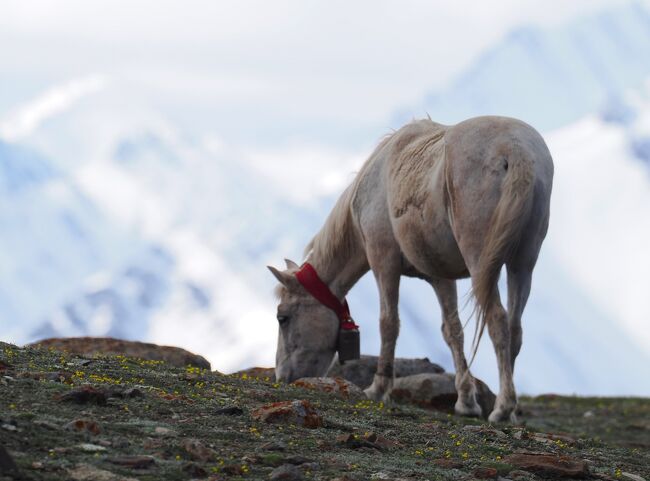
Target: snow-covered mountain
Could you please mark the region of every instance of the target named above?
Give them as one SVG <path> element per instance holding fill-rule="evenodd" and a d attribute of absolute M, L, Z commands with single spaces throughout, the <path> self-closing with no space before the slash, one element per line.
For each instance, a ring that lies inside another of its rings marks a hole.
<path fill-rule="evenodd" d="M 630 90 L 641 88 L 650 73 L 650 13 L 646 5 L 636 2 L 630 2 L 583 18 L 579 18 L 563 26 L 547 29 L 531 26 L 523 26 L 511 32 L 498 44 L 488 49 L 448 87 L 425 95 L 421 103 L 402 110 L 395 117 L 401 122 L 412 118 L 414 110 L 420 117 L 427 113 L 442 123 L 454 123 L 472 116 L 488 114 L 497 114 L 526 119 L 528 123 L 544 132 L 575 121 L 610 103 L 617 103 Z"/>
<path fill-rule="evenodd" d="M 272 278 L 266 271 L 265 264 L 281 264 L 284 256 L 299 260 L 304 245 L 320 226 L 337 197 L 369 152 L 307 146 L 272 152 L 256 151 L 214 136 L 187 130 L 141 100 L 140 91 L 126 80 L 113 80 L 14 142 L 0 141 L 0 325 L 3 339 L 20 343 L 47 335 L 113 335 L 181 346 L 206 355 L 219 371 L 273 363 L 276 335 Z M 556 164 L 551 227 L 535 276 L 533 291 L 524 319 L 524 346 L 517 365 L 516 382 L 523 392 L 550 391 L 607 394 L 650 394 L 650 379 L 638 376 L 639 368 L 650 361 L 649 309 L 645 299 L 648 283 L 644 275 L 650 268 L 650 89 L 643 86 L 650 73 L 650 32 L 647 10 L 635 3 L 549 31 L 526 28 L 507 36 L 443 91 L 428 95 L 421 106 L 407 109 L 409 118 L 421 107 L 435 119 L 449 122 L 481 113 L 500 113 L 521 117 L 543 129 Z M 439 308 L 431 289 L 423 282 L 406 279 L 401 288 L 402 327 L 397 354 L 405 356 L 427 356 L 452 370 L 451 356 L 441 337 Z M 376 353 L 379 347 L 377 294 L 372 276 L 367 276 L 352 291 L 349 299 L 356 320 L 361 324 L 363 352 Z M 496 368 L 490 343 L 486 335 L 472 370 L 495 387 Z M 467 292 L 467 281 L 458 291 Z"/>
<path fill-rule="evenodd" d="M 126 265 L 131 257 L 138 257 L 149 249 L 144 243 L 129 235 L 102 215 L 101 209 L 80 189 L 78 184 L 44 157 L 28 149 L 0 141 L 0 224 L 3 230 L 0 239 L 0 252 L 2 252 L 0 302 L 4 332 L 13 337 L 25 338 L 35 326 L 35 320 L 51 316 L 61 309 L 62 315 L 55 315 L 61 328 L 67 323 L 75 324 L 78 332 L 95 331 L 93 316 L 75 314 L 75 307 L 62 301 L 78 292 L 81 286 L 89 283 L 117 265 Z M 135 321 L 127 328 L 126 318 L 122 315 L 109 332 L 134 335 L 146 324 L 145 319 Z"/>

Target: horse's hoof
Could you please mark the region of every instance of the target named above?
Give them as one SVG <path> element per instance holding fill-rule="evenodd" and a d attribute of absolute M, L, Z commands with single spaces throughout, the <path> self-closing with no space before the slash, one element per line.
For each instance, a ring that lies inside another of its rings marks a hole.
<path fill-rule="evenodd" d="M 509 422 L 514 425 L 520 424 L 519 423 L 519 421 L 515 411 L 517 410 L 513 410 L 511 414 L 510 413 Z"/>
<path fill-rule="evenodd" d="M 375 374 L 373 382 L 364 392 L 367 398 L 377 402 L 382 402 L 386 403 L 390 398 L 390 392 L 392 391 L 393 381 L 392 377 L 383 376 Z"/>
<path fill-rule="evenodd" d="M 495 423 L 512 422 L 513 417 L 516 421 L 516 417 L 513 410 L 508 410 L 508 411 L 500 409 L 495 409 L 489 414 L 488 421 L 491 423 Z"/>
<path fill-rule="evenodd" d="M 382 401 L 383 400 L 385 395 L 377 390 L 372 387 L 374 386 L 371 386 L 363 391 L 366 397 L 371 400 L 378 402 Z"/>
<path fill-rule="evenodd" d="M 461 416 L 468 417 L 482 417 L 482 411 L 480 407 L 476 402 L 472 405 L 468 405 L 464 403 L 457 402 L 455 405 L 454 410 L 456 414 Z"/>

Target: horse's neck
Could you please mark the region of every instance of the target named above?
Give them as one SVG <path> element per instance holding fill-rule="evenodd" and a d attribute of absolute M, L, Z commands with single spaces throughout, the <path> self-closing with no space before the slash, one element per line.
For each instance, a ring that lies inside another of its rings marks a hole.
<path fill-rule="evenodd" d="M 365 254 L 362 246 L 356 242 L 352 249 L 349 249 L 344 252 L 336 252 L 332 255 L 330 260 L 320 259 L 317 253 L 313 252 L 309 254 L 306 261 L 312 264 L 321 279 L 328 285 L 330 289 L 339 299 L 343 299 L 349 291 L 356 283 L 369 269 Z"/>

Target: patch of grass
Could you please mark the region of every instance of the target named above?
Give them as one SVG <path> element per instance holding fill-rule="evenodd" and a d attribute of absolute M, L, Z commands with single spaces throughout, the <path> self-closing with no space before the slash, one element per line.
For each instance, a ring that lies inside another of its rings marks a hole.
<path fill-rule="evenodd" d="M 223 375 L 194 368 L 175 369 L 163 363 L 123 357 L 96 357 L 88 364 L 83 358 L 51 350 L 24 349 L 0 342 L 0 361 L 11 366 L 0 373 L 0 420 L 9 427 L 0 427 L 0 443 L 7 448 L 23 473 L 31 479 L 67 480 L 72 467 L 86 463 L 122 476 L 148 480 L 191 480 L 190 463 L 221 479 L 266 479 L 274 467 L 300 456 L 317 464 L 303 467 L 308 479 L 327 480 L 344 475 L 361 480 L 381 475 L 417 479 L 469 479 L 476 467 L 492 467 L 503 477 L 515 468 L 502 461 L 507 455 L 520 450 L 566 455 L 589 460 L 593 471 L 614 477 L 617 472 L 627 471 L 649 478 L 650 454 L 650 400 L 637 398 L 588 398 L 553 396 L 521 397 L 520 403 L 525 430 L 506 425 L 489 427 L 483 420 L 467 419 L 411 406 L 391 407 L 365 400 L 345 400 L 325 393 L 250 378 Z M 267 424 L 253 419 L 249 413 L 266 403 L 305 398 L 323 415 L 324 428 L 306 429 L 299 426 Z M 142 397 L 109 397 L 105 405 L 79 404 L 57 401 L 59 395 L 85 385 L 106 391 L 138 388 Z M 338 435 L 353 433 L 360 437 L 373 432 L 395 443 L 391 448 L 377 449 L 360 444 L 353 448 L 336 441 Z M 155 458 L 154 466 L 137 470 L 113 464 L 111 458 L 126 455 L 146 455 Z M 180 445 L 185 438 L 194 438 L 215 453 L 216 459 L 197 460 Z M 101 427 L 98 436 L 64 429 L 65 424 L 82 417 L 94 420 Z M 244 410 L 242 415 L 215 415 L 217 409 L 234 405 Z M 102 446 L 106 451 L 89 453 L 77 448 L 82 442 Z M 287 446 L 284 451 L 267 451 L 262 448 L 271 441 Z M 543 432 L 563 435 L 559 439 L 547 439 L 533 434 Z"/>

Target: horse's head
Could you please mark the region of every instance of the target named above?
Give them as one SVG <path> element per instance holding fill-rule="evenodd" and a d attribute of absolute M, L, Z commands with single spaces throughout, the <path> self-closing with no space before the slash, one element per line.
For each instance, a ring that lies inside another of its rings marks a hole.
<path fill-rule="evenodd" d="M 277 290 L 279 301 L 277 312 L 277 318 L 279 325 L 279 333 L 276 357 L 276 380 L 286 382 L 291 382 L 302 377 L 317 377 L 325 375 L 332 361 L 337 348 L 337 340 L 339 328 L 338 316 L 330 309 L 326 307 L 309 294 L 296 279 L 295 274 L 299 267 L 291 261 L 287 260 L 287 270 L 283 271 L 269 266 L 270 270 L 280 283 Z"/>

